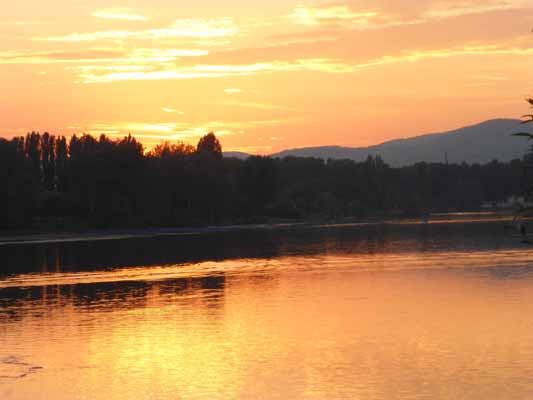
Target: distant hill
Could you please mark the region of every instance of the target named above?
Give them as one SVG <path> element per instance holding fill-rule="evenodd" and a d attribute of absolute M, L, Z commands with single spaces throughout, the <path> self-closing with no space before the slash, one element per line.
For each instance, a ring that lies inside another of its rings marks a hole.
<path fill-rule="evenodd" d="M 250 155 L 250 154 L 242 152 L 235 151 L 231 151 L 229 152 L 223 152 L 223 157 L 228 158 L 232 158 L 245 159 L 251 156 Z"/>
<path fill-rule="evenodd" d="M 495 119 L 447 132 L 430 134 L 404 139 L 393 140 L 374 146 L 357 148 L 334 146 L 315 147 L 286 150 L 270 156 L 274 157 L 296 156 L 301 157 L 313 157 L 325 159 L 351 159 L 355 161 L 363 161 L 370 155 L 380 155 L 385 162 L 394 167 L 409 165 L 419 162 L 444 162 L 446 157 L 450 163 L 486 163 L 496 159 L 500 161 L 507 161 L 522 157 L 527 151 L 530 144 L 525 138 L 511 137 L 511 134 L 520 131 L 532 131 L 527 126 L 521 125 L 519 120 L 509 119 Z"/>

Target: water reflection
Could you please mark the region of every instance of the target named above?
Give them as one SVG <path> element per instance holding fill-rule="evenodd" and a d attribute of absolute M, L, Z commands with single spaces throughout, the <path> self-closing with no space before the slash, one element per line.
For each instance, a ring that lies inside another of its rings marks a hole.
<path fill-rule="evenodd" d="M 453 223 L 449 220 L 436 220 L 431 223 L 413 223 L 332 225 L 309 227 L 289 227 L 270 230 L 255 230 L 169 237 L 72 243 L 57 243 L 30 245 L 0 245 L 0 258 L 2 262 L 0 276 L 25 272 L 40 272 L 77 271 L 132 266 L 166 265 L 247 258 L 274 258 L 280 256 L 310 254 L 348 254 L 416 251 L 420 252 L 452 249 L 487 250 L 506 248 L 521 248 L 519 242 L 505 235 L 502 221 L 489 219 L 462 224 Z"/>
<path fill-rule="evenodd" d="M 0 398 L 5 399 L 302 399 L 525 399 L 531 396 L 533 365 L 533 252 L 501 234 L 501 224 L 492 221 L 470 224 L 387 225 L 309 228 L 305 232 L 293 230 L 232 233 L 207 237 L 190 237 L 26 247 L 11 246 L 0 249 L 6 263 L 0 282 Z"/>
<path fill-rule="evenodd" d="M 157 306 L 163 306 L 169 303 L 184 300 L 197 299 L 209 307 L 221 307 L 223 303 L 224 284 L 225 280 L 224 276 L 205 276 L 207 277 L 175 279 L 153 282 L 134 281 L 93 283 L 72 285 L 68 284 L 58 285 L 21 286 L 7 287 L 0 290 L 0 323 L 6 320 L 19 320 L 25 315 L 29 314 L 33 316 L 44 317 L 52 310 L 59 308 L 75 309 L 80 312 L 129 310 L 146 307 L 149 302 L 153 303 L 157 299 Z"/>

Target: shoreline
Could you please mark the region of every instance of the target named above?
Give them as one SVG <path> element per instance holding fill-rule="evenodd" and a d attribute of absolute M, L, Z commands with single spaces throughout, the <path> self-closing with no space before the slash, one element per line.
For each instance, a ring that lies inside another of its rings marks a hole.
<path fill-rule="evenodd" d="M 18 233 L 10 234 L 6 232 L 0 232 L 0 246 L 69 243 L 137 239 L 144 239 L 161 237 L 184 236 L 255 230 L 265 230 L 291 228 L 330 228 L 346 226 L 364 226 L 385 224 L 390 225 L 408 225 L 462 222 L 504 222 L 511 219 L 512 215 L 506 212 L 463 212 L 461 213 L 438 213 L 432 214 L 428 217 L 424 217 L 389 219 L 363 219 L 355 221 L 349 219 L 334 221 L 305 221 L 277 223 L 229 225 L 199 227 L 142 228 L 89 230 L 84 232 L 68 232 L 56 233 L 52 232 L 36 233 Z"/>
<path fill-rule="evenodd" d="M 296 223 L 274 224 L 236 225 L 231 225 L 200 227 L 149 228 L 125 229 L 113 229 L 91 230 L 85 232 L 41 233 L 15 234 L 11 235 L 7 234 L 0 234 L 0 246 L 34 244 L 42 244 L 86 242 L 137 239 L 163 237 L 196 235 L 260 229 L 271 229 L 307 225 L 311 224 L 304 222 L 294 222 Z"/>

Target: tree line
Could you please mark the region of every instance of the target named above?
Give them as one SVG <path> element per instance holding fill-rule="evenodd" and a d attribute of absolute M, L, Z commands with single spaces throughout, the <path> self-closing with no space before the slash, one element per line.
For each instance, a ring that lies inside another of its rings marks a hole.
<path fill-rule="evenodd" d="M 196 147 L 181 143 L 164 143 L 147 152 L 132 135 L 116 140 L 102 135 L 98 138 L 88 135 L 67 137 L 33 132 L 23 137 L 0 139 L 0 229 L 55 229 L 166 226 L 191 226 L 283 220 L 359 218 L 376 216 L 413 215 L 435 211 L 476 210 L 486 203 L 497 203 L 521 194 L 523 188 L 522 159 L 505 162 L 494 161 L 485 165 L 473 164 L 420 163 L 400 168 L 391 168 L 378 156 L 370 156 L 363 162 L 291 157 L 279 159 L 257 156 L 244 160 L 223 157 L 221 145 L 212 132 L 201 138 Z"/>

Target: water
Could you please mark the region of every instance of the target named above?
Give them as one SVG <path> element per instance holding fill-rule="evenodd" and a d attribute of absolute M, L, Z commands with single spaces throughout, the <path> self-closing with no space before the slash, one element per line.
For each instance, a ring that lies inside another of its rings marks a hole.
<path fill-rule="evenodd" d="M 533 399 L 533 249 L 505 232 L 502 219 L 457 216 L 423 224 L 407 221 L 402 224 L 295 227 L 135 240 L 0 247 L 0 399 L 393 399 Z"/>

